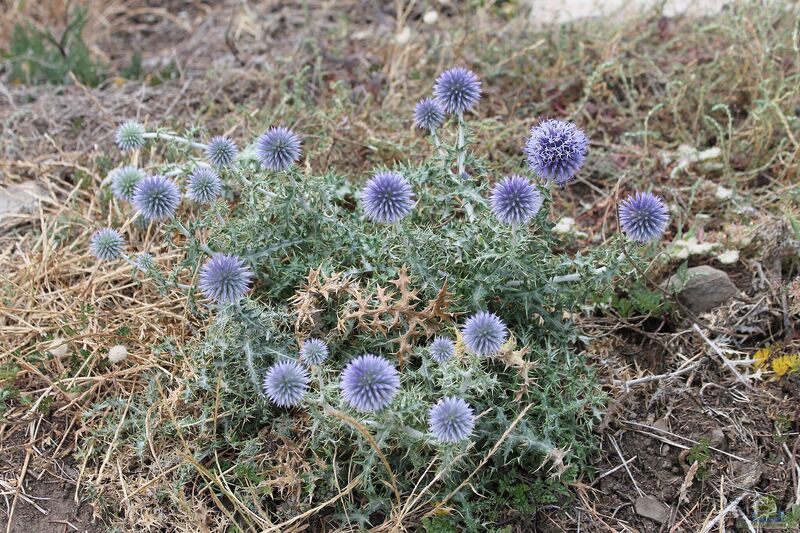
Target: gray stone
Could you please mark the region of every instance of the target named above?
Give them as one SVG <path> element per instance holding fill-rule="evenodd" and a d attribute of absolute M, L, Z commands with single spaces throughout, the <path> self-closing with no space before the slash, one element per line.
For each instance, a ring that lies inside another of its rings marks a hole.
<path fill-rule="evenodd" d="M 732 464 L 733 482 L 736 486 L 743 490 L 749 490 L 756 486 L 764 473 L 764 466 L 760 463 L 756 462 L 752 463 L 740 462 L 736 462 Z"/>
<path fill-rule="evenodd" d="M 35 207 L 38 198 L 47 196 L 47 191 L 36 182 L 32 180 L 20 183 L 14 183 L 4 187 L 0 187 L 0 219 L 7 215 L 11 215 L 30 210 Z"/>
<path fill-rule="evenodd" d="M 675 274 L 665 284 L 669 292 L 677 292 L 677 299 L 694 313 L 702 313 L 710 311 L 729 301 L 740 292 L 725 272 L 706 265 L 703 265 L 687 269 L 685 284 Z"/>
<path fill-rule="evenodd" d="M 641 516 L 654 520 L 660 523 L 665 523 L 669 520 L 670 514 L 670 507 L 655 498 L 648 496 L 642 496 L 637 499 L 635 503 L 635 512 Z"/>

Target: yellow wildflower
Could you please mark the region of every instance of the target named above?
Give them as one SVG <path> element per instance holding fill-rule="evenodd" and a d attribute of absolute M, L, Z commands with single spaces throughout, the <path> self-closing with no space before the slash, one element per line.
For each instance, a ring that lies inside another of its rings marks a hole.
<path fill-rule="evenodd" d="M 800 368 L 800 354 L 787 354 L 773 360 L 772 365 L 772 369 L 778 379 L 785 375 L 797 372 Z"/>
<path fill-rule="evenodd" d="M 768 347 L 764 348 L 760 348 L 754 355 L 755 360 L 754 365 L 757 368 L 763 368 L 766 364 L 769 358 L 772 350 Z"/>

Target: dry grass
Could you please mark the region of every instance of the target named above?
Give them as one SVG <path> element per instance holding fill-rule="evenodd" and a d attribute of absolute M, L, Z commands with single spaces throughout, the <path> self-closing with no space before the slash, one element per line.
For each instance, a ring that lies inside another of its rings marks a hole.
<path fill-rule="evenodd" d="M 49 469 L 72 484 L 76 498 L 90 490 L 98 514 L 118 513 L 125 530 L 223 531 L 233 523 L 246 530 L 299 531 L 323 506 L 284 525 L 270 523 L 267 512 L 255 513 L 232 494 L 219 461 L 194 465 L 198 481 L 179 489 L 176 473 L 192 456 L 192 446 L 179 431 L 172 443 L 143 435 L 149 468 L 115 445 L 133 397 L 146 389 L 141 375 L 161 373 L 167 386 L 151 392 L 158 400 L 145 415 L 149 428 L 176 421 L 193 406 L 182 403 L 180 381 L 193 373 L 180 352 L 203 324 L 195 323 L 180 292 L 162 294 L 132 279 L 127 265 L 100 266 L 86 253 L 89 234 L 105 217 L 95 193 L 113 161 L 112 125 L 126 117 L 180 126 L 196 122 L 243 139 L 278 118 L 310 133 L 308 163 L 358 176 L 373 166 L 424 153 L 428 147 L 409 126 L 408 110 L 428 89 L 432 74 L 453 62 L 471 64 L 487 83 L 478 142 L 500 174 L 519 168 L 519 145 L 534 117 L 550 114 L 573 117 L 592 131 L 594 160 L 584 178 L 560 196 L 558 208 L 588 234 L 571 245 L 614 234 L 614 195 L 643 184 L 660 190 L 676 208 L 673 227 L 742 251 L 742 261 L 729 270 L 746 297 L 704 318 L 712 343 L 733 359 L 746 359 L 763 343 L 776 342 L 785 350 L 798 349 L 793 330 L 800 299 L 787 289 L 797 274 L 788 216 L 798 217 L 798 74 L 800 67 L 796 25 L 767 8 L 701 21 L 641 18 L 622 26 L 581 27 L 536 33 L 519 19 L 506 20 L 500 8 L 442 8 L 440 23 L 430 28 L 419 20 L 423 8 L 356 0 L 309 5 L 301 2 L 214 4 L 176 1 L 152 8 L 147 2 L 88 1 L 87 45 L 117 71 L 127 65 L 132 44 L 140 49 L 150 72 L 172 64 L 173 78 L 155 86 L 118 79 L 94 90 L 74 83 L 57 88 L 0 85 L 0 172 L 5 183 L 36 179 L 45 192 L 34 210 L 0 220 L 1 364 L 16 371 L 3 385 L 18 390 L 0 421 L 0 471 L 11 514 L 31 502 L 19 487 Z M 658 466 L 662 457 L 684 466 L 686 449 L 712 427 L 725 428 L 728 452 L 765 465 L 761 490 L 778 496 L 783 505 L 798 502 L 796 378 L 771 384 L 751 379 L 756 392 L 738 382 L 709 345 L 676 315 L 657 323 L 611 315 L 580 320 L 596 341 L 586 349 L 604 371 L 613 400 L 599 431 L 607 453 L 596 460 L 602 478 L 575 487 L 582 506 L 563 515 L 541 512 L 540 523 L 580 523 L 593 530 L 646 530 L 654 524 L 637 518 L 624 494 L 633 484 L 669 500 L 658 479 L 675 476 L 688 483 L 689 500 L 674 498 L 673 531 L 694 530 L 711 523 L 731 501 L 752 506 L 757 491 L 737 485 L 732 458 L 715 452 L 708 484 Z M 275 492 L 285 496 L 304 467 L 300 443 L 283 441 L 262 457 Z M 0 19 L 0 36 L 20 20 L 63 27 L 68 2 L 12 2 Z M 402 499 L 384 531 L 410 529 L 429 509 L 423 487 Z M 712 165 L 692 164 L 676 171 L 682 143 L 698 149 L 721 148 Z M 129 358 L 114 366 L 104 358 L 108 349 L 119 342 L 128 346 Z M 134 232 L 136 249 L 156 250 L 159 240 L 145 232 Z M 408 23 L 416 33 L 409 45 L 397 45 L 392 35 Z M 719 184 L 736 192 L 734 203 L 715 197 Z M 775 422 L 782 417 L 790 421 L 787 432 L 775 438 Z M 347 498 L 358 478 L 342 485 L 339 498 Z M 666 377 L 625 386 L 649 374 Z M 159 262 L 172 263 L 178 258 L 160 253 Z"/>

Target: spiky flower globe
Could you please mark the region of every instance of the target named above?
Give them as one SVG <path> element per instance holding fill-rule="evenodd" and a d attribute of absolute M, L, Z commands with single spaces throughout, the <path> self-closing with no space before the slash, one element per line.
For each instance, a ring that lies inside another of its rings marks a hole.
<path fill-rule="evenodd" d="M 315 365 L 319 365 L 327 359 L 329 355 L 329 350 L 324 341 L 316 338 L 310 338 L 304 342 L 300 350 L 300 356 L 302 360 L 308 364 Z"/>
<path fill-rule="evenodd" d="M 216 171 L 209 167 L 199 166 L 189 175 L 186 194 L 192 201 L 202 204 L 208 204 L 214 201 L 220 195 L 222 188 L 222 183 L 219 176 Z"/>
<path fill-rule="evenodd" d="M 226 167 L 232 165 L 238 154 L 238 149 L 236 145 L 232 140 L 225 136 L 215 136 L 209 140 L 206 150 L 206 156 L 210 163 L 216 167 Z"/>
<path fill-rule="evenodd" d="M 442 363 L 454 356 L 455 352 L 455 344 L 451 339 L 444 337 L 436 337 L 429 347 L 429 353 L 432 359 L 438 363 Z"/>
<path fill-rule="evenodd" d="M 141 252 L 143 253 L 138 254 L 135 260 L 135 264 L 140 271 L 146 272 L 151 269 L 155 269 L 155 262 L 154 258 L 151 254 L 146 252 Z"/>
<path fill-rule="evenodd" d="M 280 407 L 292 407 L 298 405 L 302 400 L 309 388 L 309 375 L 307 370 L 295 361 L 281 361 L 270 367 L 266 373 L 263 384 L 264 393 L 272 403 Z"/>
<path fill-rule="evenodd" d="M 490 312 L 483 311 L 476 314 L 467 319 L 462 329 L 462 334 L 465 346 L 471 352 L 484 356 L 491 355 L 497 352 L 506 340 L 507 336 L 507 328 L 504 322 L 496 315 Z"/>
<path fill-rule="evenodd" d="M 122 123 L 118 128 L 116 132 L 115 139 L 117 146 L 123 151 L 129 151 L 138 149 L 143 147 L 145 143 L 144 135 L 146 129 L 137 121 L 130 120 Z"/>
<path fill-rule="evenodd" d="M 256 151 L 261 164 L 269 170 L 280 171 L 288 169 L 293 163 L 299 159 L 301 151 L 300 147 L 301 143 L 300 138 L 292 131 L 286 128 L 280 127 L 274 127 L 259 137 L 256 142 Z"/>
<path fill-rule="evenodd" d="M 177 185 L 167 177 L 160 175 L 151 175 L 140 180 L 135 189 L 132 203 L 146 220 L 162 220 L 174 217 L 180 202 L 180 192 Z"/>
<path fill-rule="evenodd" d="M 530 135 L 524 147 L 528 163 L 533 172 L 544 179 L 552 181 L 562 186 L 572 179 L 582 166 L 584 162 L 588 146 L 588 140 L 584 132 L 571 122 L 559 120 L 545 120 L 531 130 Z"/>
<path fill-rule="evenodd" d="M 435 100 L 446 112 L 460 115 L 474 107 L 480 99 L 481 93 L 481 84 L 476 74 L 463 67 L 458 67 L 446 71 L 439 75 L 435 83 L 433 92 Z"/>
<path fill-rule="evenodd" d="M 104 228 L 95 232 L 90 241 L 90 249 L 94 256 L 103 261 L 109 261 L 117 259 L 121 256 L 124 243 L 124 239 L 118 231 L 110 228 Z"/>
<path fill-rule="evenodd" d="M 199 289 L 205 296 L 218 303 L 237 303 L 249 289 L 253 273 L 245 264 L 243 260 L 237 256 L 219 253 L 215 255 L 205 263 L 200 272 L 199 279 Z"/>
<path fill-rule="evenodd" d="M 416 126 L 421 129 L 434 130 L 438 129 L 442 124 L 444 120 L 444 111 L 436 101 L 431 98 L 425 98 L 416 104 L 414 112 L 414 121 Z"/>
<path fill-rule="evenodd" d="M 370 354 L 366 354 L 353 359 L 342 372 L 340 385 L 343 397 L 348 404 L 355 409 L 362 412 L 374 412 L 379 411 L 389 405 L 399 390 L 400 384 L 399 374 L 392 363 L 383 358 Z"/>
<path fill-rule="evenodd" d="M 145 173 L 139 168 L 132 166 L 125 166 L 113 170 L 111 173 L 111 189 L 113 194 L 117 199 L 131 202 L 132 200 L 136 185 L 145 177 Z"/>
<path fill-rule="evenodd" d="M 537 188 L 526 178 L 516 175 L 503 178 L 493 189 L 490 198 L 491 209 L 494 215 L 500 222 L 510 225 L 519 225 L 527 223 L 541 208 L 543 199 Z"/>
<path fill-rule="evenodd" d="M 619 219 L 621 228 L 630 239 L 640 242 L 645 242 L 659 238 L 665 231 L 669 218 L 667 208 L 663 200 L 659 197 L 649 192 L 636 192 L 619 203 Z"/>
<path fill-rule="evenodd" d="M 456 443 L 466 439 L 470 436 L 475 426 L 475 418 L 474 411 L 464 399 L 458 397 L 450 396 L 441 399 L 430 409 L 428 419 L 430 432 L 439 443 Z"/>
<path fill-rule="evenodd" d="M 410 184 L 402 174 L 390 171 L 383 171 L 375 174 L 369 181 L 362 191 L 362 203 L 365 214 L 370 220 L 380 223 L 393 223 L 399 221 L 409 214 L 413 206 L 413 192 Z"/>

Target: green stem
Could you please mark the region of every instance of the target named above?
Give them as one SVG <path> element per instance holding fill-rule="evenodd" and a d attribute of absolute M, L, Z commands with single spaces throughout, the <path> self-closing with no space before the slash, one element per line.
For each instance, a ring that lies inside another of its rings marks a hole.
<path fill-rule="evenodd" d="M 458 139 L 457 143 L 458 157 L 458 173 L 459 177 L 463 178 L 465 173 L 465 160 L 466 154 L 465 131 L 465 127 L 463 113 L 458 113 Z"/>
<path fill-rule="evenodd" d="M 259 381 L 258 374 L 255 369 L 252 347 L 249 337 L 244 344 L 244 350 L 246 358 L 246 365 L 247 365 L 251 381 L 256 391 L 261 391 L 261 385 Z"/>
<path fill-rule="evenodd" d="M 205 150 L 209 147 L 206 144 L 193 141 L 177 135 L 158 132 L 147 132 L 142 135 L 144 139 L 167 140 L 190 146 L 190 147 Z"/>
<path fill-rule="evenodd" d="M 192 241 L 196 242 L 200 250 L 207 254 L 209 257 L 213 257 L 216 253 L 212 250 L 205 244 L 199 241 L 183 224 L 178 218 L 175 218 L 175 221 L 181 233 L 185 236 Z"/>

